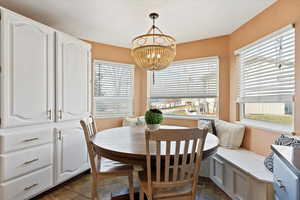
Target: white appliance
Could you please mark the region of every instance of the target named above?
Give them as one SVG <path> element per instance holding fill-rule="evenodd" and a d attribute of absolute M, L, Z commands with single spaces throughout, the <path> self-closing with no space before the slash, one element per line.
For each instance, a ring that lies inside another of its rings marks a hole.
<path fill-rule="evenodd" d="M 275 200 L 300 200 L 300 147 L 294 147 L 284 146 L 272 145 L 272 149 L 275 153 L 273 163 L 273 177 L 274 181 L 273 185 L 275 192 Z"/>

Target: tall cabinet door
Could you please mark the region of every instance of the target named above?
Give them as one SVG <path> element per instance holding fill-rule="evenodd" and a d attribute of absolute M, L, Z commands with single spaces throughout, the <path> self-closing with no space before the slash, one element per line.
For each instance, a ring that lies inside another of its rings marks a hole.
<path fill-rule="evenodd" d="M 1 128 L 52 122 L 54 102 L 54 97 L 53 93 L 54 89 L 54 32 L 51 28 L 4 9 L 1 12 L 1 65 L 2 69 L 1 78 L 1 114 L 2 121 Z"/>
<path fill-rule="evenodd" d="M 89 168 L 88 159 L 88 154 L 83 131 L 81 127 L 67 127 L 65 128 L 61 128 L 57 129 L 56 155 L 56 182 L 59 183 L 71 177 L 72 177 Z"/>
<path fill-rule="evenodd" d="M 56 97 L 57 99 L 57 121 L 66 120 L 79 119 L 85 117 L 89 114 L 90 110 L 90 91 L 89 91 L 91 80 L 90 74 L 91 68 L 91 60 L 90 45 L 82 41 L 62 33 L 57 33 L 56 37 L 57 61 L 57 85 L 56 89 L 57 93 Z"/>

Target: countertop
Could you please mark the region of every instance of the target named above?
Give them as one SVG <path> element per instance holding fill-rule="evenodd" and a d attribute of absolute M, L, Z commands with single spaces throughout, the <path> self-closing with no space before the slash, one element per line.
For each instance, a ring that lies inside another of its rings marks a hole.
<path fill-rule="evenodd" d="M 300 175 L 300 148 L 298 147 L 282 146 L 276 145 L 272 145 L 271 148 L 278 157 L 292 170 L 295 174 Z"/>

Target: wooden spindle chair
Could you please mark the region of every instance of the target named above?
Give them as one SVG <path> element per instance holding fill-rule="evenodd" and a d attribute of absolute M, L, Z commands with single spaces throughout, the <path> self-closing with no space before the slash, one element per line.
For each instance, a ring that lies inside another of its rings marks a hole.
<path fill-rule="evenodd" d="M 185 199 L 194 200 L 196 196 L 196 188 L 200 166 L 202 158 L 203 147 L 207 133 L 207 129 L 202 129 L 195 128 L 191 129 L 162 129 L 155 131 L 146 131 L 147 172 L 141 172 L 139 175 L 141 185 L 140 192 L 140 200 L 144 200 L 144 194 L 146 194 L 148 200 L 161 199 L 178 200 Z"/>
<path fill-rule="evenodd" d="M 91 192 L 92 196 L 92 200 L 98 199 L 97 190 L 97 186 L 100 181 L 106 178 L 110 178 L 123 176 L 127 176 L 129 181 L 129 190 L 130 200 L 134 200 L 134 196 L 133 175 L 133 167 L 125 164 L 107 159 L 102 157 L 96 152 L 92 142 L 93 137 L 96 135 L 97 131 L 96 125 L 93 116 L 89 116 L 86 120 L 81 120 L 80 123 L 84 131 L 85 138 L 87 146 L 89 157 L 91 167 L 92 179 L 92 190 Z"/>

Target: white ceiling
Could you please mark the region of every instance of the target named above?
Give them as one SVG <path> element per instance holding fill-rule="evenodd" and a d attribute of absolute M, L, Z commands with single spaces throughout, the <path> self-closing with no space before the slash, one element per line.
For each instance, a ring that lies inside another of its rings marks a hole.
<path fill-rule="evenodd" d="M 80 38 L 123 47 L 130 47 L 130 43 L 132 38 L 138 35 L 143 34 L 150 28 L 151 24 L 148 14 L 154 11 L 160 14 L 157 24 L 164 33 L 171 35 L 180 43 L 185 42 L 224 35 L 232 33 L 232 32 L 276 1 L 277 0 L 0 0 L 0 5 L 7 8 L 15 11 L 60 30 L 76 36 Z"/>

